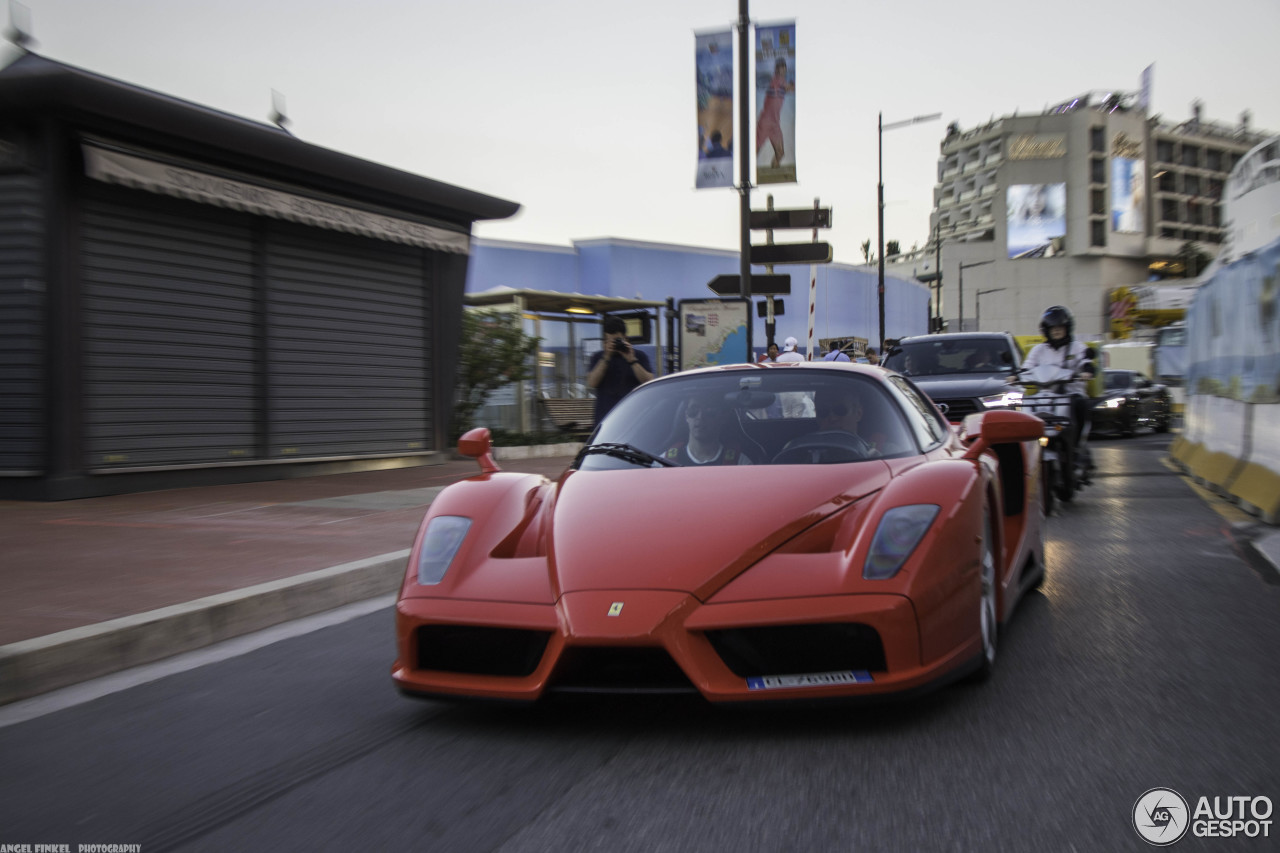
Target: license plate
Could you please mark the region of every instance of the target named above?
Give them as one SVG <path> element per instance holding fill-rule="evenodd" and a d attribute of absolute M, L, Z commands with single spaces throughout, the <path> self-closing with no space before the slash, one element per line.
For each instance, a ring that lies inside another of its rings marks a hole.
<path fill-rule="evenodd" d="M 804 687 L 816 687 L 836 685 L 872 683 L 873 679 L 868 671 L 834 671 L 834 672 L 802 674 L 779 676 L 751 677 L 746 680 L 750 690 L 761 690 Z"/>

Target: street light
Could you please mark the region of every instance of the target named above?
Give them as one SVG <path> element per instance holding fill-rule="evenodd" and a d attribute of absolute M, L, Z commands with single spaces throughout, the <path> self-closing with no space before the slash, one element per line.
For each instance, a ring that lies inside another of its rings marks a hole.
<path fill-rule="evenodd" d="M 959 265 L 958 286 L 958 310 L 959 314 L 958 321 L 958 331 L 964 332 L 963 286 L 963 273 L 966 268 L 970 268 L 987 264 L 994 263 L 994 259 L 966 264 L 962 263 Z"/>
<path fill-rule="evenodd" d="M 991 289 L 978 291 L 976 295 L 976 321 L 977 331 L 982 331 L 981 327 L 980 312 L 980 299 L 981 295 L 1002 291 L 1007 288 L 995 288 Z"/>
<path fill-rule="evenodd" d="M 941 113 L 915 116 L 913 118 L 891 123 L 887 125 L 883 123 L 883 115 L 881 111 L 878 115 L 878 296 L 880 352 L 884 352 L 885 332 L 884 232 L 884 199 L 882 141 L 884 131 L 940 119 Z"/>

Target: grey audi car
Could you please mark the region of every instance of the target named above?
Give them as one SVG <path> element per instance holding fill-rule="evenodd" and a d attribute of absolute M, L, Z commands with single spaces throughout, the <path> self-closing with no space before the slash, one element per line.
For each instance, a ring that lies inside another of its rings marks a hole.
<path fill-rule="evenodd" d="M 1020 402 L 1022 389 L 1007 384 L 1007 380 L 1022 364 L 1021 352 L 1012 335 L 1004 332 L 963 332 L 904 337 L 889 352 L 883 362 L 884 366 L 906 375 L 940 407 L 952 422 L 962 421 L 967 415 L 991 408 L 1008 406 Z"/>

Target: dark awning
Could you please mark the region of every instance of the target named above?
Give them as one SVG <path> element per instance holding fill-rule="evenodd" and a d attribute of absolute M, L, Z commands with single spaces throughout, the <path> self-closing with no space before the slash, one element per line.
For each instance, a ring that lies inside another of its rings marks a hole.
<path fill-rule="evenodd" d="M 69 66 L 28 52 L 0 72 L 0 112 L 10 119 L 24 115 L 60 118 L 82 129 L 119 139 L 127 144 L 162 148 L 222 167 L 257 173 L 337 195 L 412 212 L 420 216 L 462 223 L 511 217 L 520 209 L 518 204 L 388 167 L 305 142 L 275 126 L 249 120 Z"/>

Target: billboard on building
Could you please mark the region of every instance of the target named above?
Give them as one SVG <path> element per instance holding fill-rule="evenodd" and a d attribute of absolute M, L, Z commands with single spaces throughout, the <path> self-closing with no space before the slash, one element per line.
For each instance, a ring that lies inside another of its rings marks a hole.
<path fill-rule="evenodd" d="M 733 108 L 734 78 L 732 30 L 696 35 L 696 67 L 698 146 L 697 188 L 731 187 L 733 183 L 734 112 Z"/>
<path fill-rule="evenodd" d="M 1145 220 L 1146 172 L 1144 160 L 1121 157 L 1113 157 L 1111 163 L 1111 216 L 1112 230 L 1116 232 L 1145 233 Z"/>
<path fill-rule="evenodd" d="M 796 182 L 795 127 L 795 101 L 796 79 L 795 56 L 795 22 L 756 28 L 756 155 L 757 159 L 756 180 L 758 184 Z"/>
<path fill-rule="evenodd" d="M 1007 253 L 1008 258 L 1050 257 L 1060 252 L 1066 229 L 1065 205 L 1066 183 L 1045 184 L 1017 184 L 1008 186 L 1006 193 Z"/>

